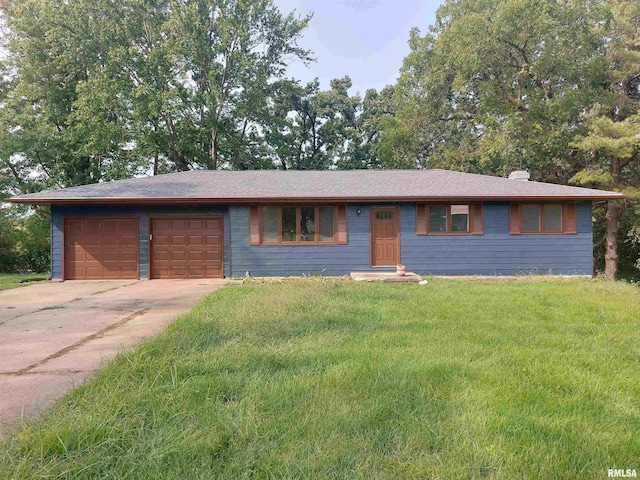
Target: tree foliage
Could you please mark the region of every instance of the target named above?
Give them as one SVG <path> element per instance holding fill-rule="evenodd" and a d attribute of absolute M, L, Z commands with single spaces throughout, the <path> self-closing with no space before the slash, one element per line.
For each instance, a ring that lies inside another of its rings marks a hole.
<path fill-rule="evenodd" d="M 0 272 L 49 272 L 50 264 L 49 210 L 40 208 L 35 212 L 28 213 L 24 206 L 15 206 L 11 207 L 0 207 Z"/>
<path fill-rule="evenodd" d="M 17 191 L 29 190 L 29 186 L 21 183 L 37 172 L 44 181 L 37 187 L 74 185 L 132 176 L 151 170 L 155 172 L 196 168 L 251 168 L 259 145 L 257 138 L 264 124 L 271 83 L 283 79 L 286 63 L 294 58 L 310 61 L 310 53 L 296 45 L 310 18 L 282 14 L 270 0 L 122 0 L 78 0 L 70 3 L 50 0 L 14 0 L 6 3 L 11 55 L 6 63 L 1 124 L 0 155 L 6 171 L 14 177 Z"/>
<path fill-rule="evenodd" d="M 350 77 L 334 79 L 324 91 L 317 80 L 304 84 L 285 75 L 289 61 L 312 62 L 312 54 L 297 44 L 312 17 L 283 13 L 267 0 L 10 0 L 4 2 L 6 53 L 0 85 L 0 195 L 187 169 L 447 168 L 502 176 L 515 169 L 528 169 L 535 180 L 578 184 L 623 191 L 629 200 L 595 207 L 596 258 L 606 262 L 608 276 L 615 277 L 620 257 L 622 270 L 632 268 L 640 245 L 640 179 L 640 5 L 634 0 L 446 0 L 437 12 L 436 22 L 423 34 L 415 28 L 409 37 L 410 54 L 404 59 L 397 85 L 353 95 Z"/>
<path fill-rule="evenodd" d="M 637 245 L 635 241 L 638 223 L 629 225 L 620 232 L 620 224 L 623 217 L 628 220 L 634 202 L 640 199 L 640 3 L 628 0 L 610 0 L 606 3 L 612 20 L 599 30 L 604 40 L 601 47 L 608 68 L 604 92 L 585 116 L 587 132 L 577 139 L 575 146 L 589 155 L 588 160 L 572 180 L 577 183 L 598 186 L 627 193 L 628 202 L 609 201 L 605 212 L 606 230 L 604 238 L 605 254 L 605 273 L 608 278 L 616 279 L 620 257 L 619 250 L 620 236 L 623 241 Z"/>
<path fill-rule="evenodd" d="M 640 98 L 639 27 L 638 3 L 631 0 L 448 0 L 438 9 L 436 22 L 425 35 L 412 31 L 410 41 L 411 53 L 405 58 L 394 98 L 397 114 L 387 121 L 379 149 L 383 163 L 390 167 L 441 167 L 481 173 L 504 175 L 515 169 L 528 169 L 534 179 L 563 183 L 574 182 L 622 191 L 634 195 L 638 177 L 638 143 L 637 103 Z M 621 213 L 629 206 L 614 206 L 608 212 L 608 275 L 615 278 L 616 246 L 610 242 L 618 237 L 617 226 Z"/>

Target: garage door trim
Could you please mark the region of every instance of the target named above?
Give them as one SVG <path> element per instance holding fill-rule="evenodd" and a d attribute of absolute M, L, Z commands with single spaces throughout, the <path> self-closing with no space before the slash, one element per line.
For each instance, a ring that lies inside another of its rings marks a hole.
<path fill-rule="evenodd" d="M 140 254 L 139 235 L 140 231 L 139 218 L 136 216 L 127 215 L 123 216 L 117 215 L 119 216 L 98 215 L 94 216 L 62 216 L 62 231 L 61 235 L 62 251 L 62 280 L 67 281 L 67 247 L 66 243 L 67 229 L 67 224 L 69 220 L 94 220 L 98 219 L 109 220 L 134 220 L 136 223 L 136 236 L 137 240 L 135 245 L 136 247 L 136 278 L 139 278 L 140 274 Z"/>
<path fill-rule="evenodd" d="M 225 278 L 225 266 L 224 262 L 225 250 L 225 223 L 223 215 L 174 215 L 168 214 L 166 215 L 156 215 L 152 217 L 148 217 L 147 231 L 148 233 L 148 273 L 147 278 L 152 281 L 153 265 L 153 243 L 152 239 L 153 231 L 153 221 L 156 220 L 179 219 L 190 219 L 194 220 L 199 219 L 215 219 L 220 220 L 221 234 L 220 233 L 221 243 L 221 276 L 216 278 Z"/>

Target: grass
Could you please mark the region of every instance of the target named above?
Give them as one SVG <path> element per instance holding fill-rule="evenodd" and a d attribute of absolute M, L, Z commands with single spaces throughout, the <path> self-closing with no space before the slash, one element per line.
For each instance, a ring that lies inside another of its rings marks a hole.
<path fill-rule="evenodd" d="M 606 478 L 608 468 L 640 468 L 640 297 L 638 289 L 628 284 L 586 280 L 479 282 L 433 279 L 425 286 L 311 280 L 230 286 L 213 293 L 157 337 L 122 355 L 102 369 L 87 385 L 72 392 L 53 409 L 8 440 L 0 451 L 0 478 L 116 478 L 120 479 L 261 478 Z"/>
<path fill-rule="evenodd" d="M 22 274 L 18 274 L 0 273 L 0 291 L 3 290 L 31 284 L 31 282 L 22 284 L 19 282 L 24 279 L 45 278 L 45 279 L 49 277 L 49 273 Z"/>

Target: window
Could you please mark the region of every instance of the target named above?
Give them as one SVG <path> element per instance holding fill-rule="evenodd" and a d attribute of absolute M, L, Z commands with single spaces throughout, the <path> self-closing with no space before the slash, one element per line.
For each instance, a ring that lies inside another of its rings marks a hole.
<path fill-rule="evenodd" d="M 262 224 L 263 228 L 262 233 L 262 238 L 263 242 L 276 243 L 278 240 L 278 207 L 264 207 L 262 212 L 263 216 L 263 220 Z"/>
<path fill-rule="evenodd" d="M 271 206 L 263 206 L 262 211 L 262 227 L 260 244 L 306 244 L 329 243 L 338 243 L 336 237 L 337 228 L 336 224 L 337 216 L 335 211 L 337 207 L 331 206 L 285 206 L 281 207 Z"/>
<path fill-rule="evenodd" d="M 393 213 L 392 211 L 388 211 L 384 210 L 386 211 L 377 211 L 375 215 L 376 219 L 380 220 L 387 219 L 392 219 L 393 217 Z"/>
<path fill-rule="evenodd" d="M 445 233 L 447 230 L 447 206 L 430 206 L 428 210 L 429 210 L 429 232 L 441 232 Z"/>
<path fill-rule="evenodd" d="M 521 231 L 524 233 L 561 233 L 563 230 L 563 204 L 521 204 Z"/>
<path fill-rule="evenodd" d="M 296 218 L 297 208 L 295 207 L 281 207 L 281 238 L 282 242 L 296 242 L 297 240 Z"/>
<path fill-rule="evenodd" d="M 544 219 L 543 228 L 544 231 L 562 231 L 562 213 L 563 209 L 562 205 L 558 204 L 550 204 L 544 206 L 543 210 L 544 214 L 543 219 Z"/>
<path fill-rule="evenodd" d="M 578 223 L 577 218 L 578 208 L 578 204 L 573 202 L 561 203 L 553 203 L 523 204 L 512 202 L 509 208 L 509 234 L 542 234 L 546 233 L 563 234 L 576 234 L 578 230 Z"/>
<path fill-rule="evenodd" d="M 301 242 L 315 242 L 315 238 L 316 234 L 315 230 L 316 216 L 316 207 L 300 207 L 300 238 Z"/>
<path fill-rule="evenodd" d="M 427 207 L 428 213 L 428 232 L 432 234 L 443 233 L 441 234 L 452 233 L 470 233 L 470 210 L 469 205 L 431 205 Z"/>
<path fill-rule="evenodd" d="M 319 242 L 334 242 L 334 207 L 319 207 Z"/>
<path fill-rule="evenodd" d="M 540 205 L 522 205 L 522 231 L 529 232 L 536 232 L 540 231 Z"/>
<path fill-rule="evenodd" d="M 469 205 L 453 205 L 450 207 L 451 219 L 451 232 L 469 232 Z"/>

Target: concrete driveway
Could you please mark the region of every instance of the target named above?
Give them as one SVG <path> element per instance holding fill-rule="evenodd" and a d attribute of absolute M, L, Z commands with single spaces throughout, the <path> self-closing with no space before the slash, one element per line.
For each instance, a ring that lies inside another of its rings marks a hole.
<path fill-rule="evenodd" d="M 0 440 L 20 424 L 22 419 L 36 415 L 73 387 L 78 385 L 105 360 L 113 357 L 118 351 L 133 345 L 144 337 L 155 334 L 165 327 L 175 316 L 188 310 L 207 294 L 225 284 L 225 280 L 154 280 L 150 281 L 70 281 L 62 283 L 47 283 L 0 291 Z"/>

